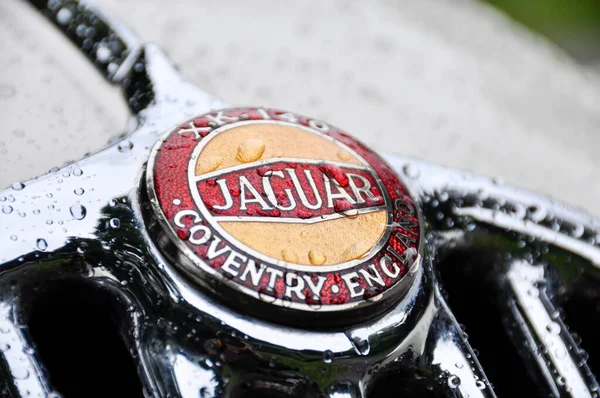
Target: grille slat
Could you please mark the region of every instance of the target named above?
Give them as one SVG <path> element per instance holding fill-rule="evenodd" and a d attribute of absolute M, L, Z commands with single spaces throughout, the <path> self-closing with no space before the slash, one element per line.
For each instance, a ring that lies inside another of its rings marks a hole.
<path fill-rule="evenodd" d="M 514 338 L 515 344 L 519 346 L 525 360 L 529 362 L 531 372 L 537 376 L 542 388 L 555 396 L 594 397 L 598 388 L 598 384 L 591 372 L 569 330 L 562 320 L 559 312 L 551 300 L 552 284 L 549 280 L 544 266 L 531 264 L 523 260 L 515 260 L 510 263 L 504 284 L 505 294 L 504 300 L 509 306 L 509 315 L 513 318 L 508 320 L 509 329 L 516 329 L 511 334 L 516 337 L 522 335 L 525 339 Z"/>

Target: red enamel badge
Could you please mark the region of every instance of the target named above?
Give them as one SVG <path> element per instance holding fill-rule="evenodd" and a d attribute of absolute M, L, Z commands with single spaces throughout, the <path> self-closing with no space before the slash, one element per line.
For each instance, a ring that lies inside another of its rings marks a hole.
<path fill-rule="evenodd" d="M 272 109 L 237 108 L 209 113 L 185 122 L 164 136 L 153 149 L 147 170 L 146 184 L 154 213 L 171 248 L 176 247 L 180 254 L 169 256 L 179 268 L 215 293 L 231 301 L 233 296 L 242 294 L 276 306 L 312 312 L 333 311 L 364 307 L 388 297 L 420 259 L 420 225 L 418 211 L 405 186 L 394 172 L 375 153 L 337 128 L 307 117 Z"/>

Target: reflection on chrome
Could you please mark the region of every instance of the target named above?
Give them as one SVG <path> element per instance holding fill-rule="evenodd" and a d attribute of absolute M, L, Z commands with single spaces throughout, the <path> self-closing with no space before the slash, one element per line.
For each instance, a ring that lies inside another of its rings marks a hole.
<path fill-rule="evenodd" d="M 106 15 L 101 18 L 104 36 L 119 39 L 125 51 L 113 59 L 102 50 L 87 54 L 111 83 L 121 86 L 134 115 L 126 133 L 105 149 L 32 180 L 16 184 L 0 193 L 0 358 L 7 364 L 10 392 L 15 396 L 51 396 L 55 393 L 35 345 L 28 332 L 28 309 L 37 288 L 49 281 L 77 281 L 115 297 L 115 315 L 147 396 L 238 396 L 250 392 L 288 396 L 366 397 L 388 378 L 401 380 L 394 385 L 400 396 L 413 383 L 424 392 L 459 397 L 494 397 L 494 388 L 446 300 L 436 270 L 442 259 L 459 250 L 480 254 L 481 269 L 495 283 L 489 294 L 496 297 L 517 350 L 542 392 L 556 396 L 597 397 L 599 386 L 553 300 L 560 295 L 580 295 L 590 300 L 598 299 L 600 288 L 598 278 L 600 222 L 585 213 L 543 197 L 462 172 L 400 156 L 384 156 L 414 196 L 427 224 L 423 236 L 425 243 L 401 298 L 379 316 L 365 321 L 353 317 L 343 326 L 320 330 L 309 323 L 289 327 L 289 319 L 268 320 L 232 309 L 205 289 L 179 273 L 148 231 L 156 227 L 144 199 L 143 173 L 150 149 L 163 132 L 192 116 L 224 107 L 223 103 L 185 80 L 156 46 L 142 44 Z M 63 31 L 78 18 L 96 18 L 97 9 L 60 5 L 40 6 Z M 173 247 L 168 257 L 178 259 L 182 255 Z"/>

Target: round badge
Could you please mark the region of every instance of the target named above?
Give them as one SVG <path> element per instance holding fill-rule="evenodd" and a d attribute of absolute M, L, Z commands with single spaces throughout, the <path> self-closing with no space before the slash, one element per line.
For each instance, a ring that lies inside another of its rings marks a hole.
<path fill-rule="evenodd" d="M 231 301 L 266 303 L 280 307 L 314 313 L 341 311 L 363 307 L 398 296 L 392 294 L 420 260 L 420 224 L 418 211 L 405 186 L 391 168 L 369 149 L 337 128 L 314 119 L 283 111 L 259 108 L 239 108 L 218 111 L 194 118 L 178 126 L 161 138 L 154 148 L 147 167 L 146 183 L 154 218 L 158 218 L 162 245 L 175 265 L 213 292 Z"/>

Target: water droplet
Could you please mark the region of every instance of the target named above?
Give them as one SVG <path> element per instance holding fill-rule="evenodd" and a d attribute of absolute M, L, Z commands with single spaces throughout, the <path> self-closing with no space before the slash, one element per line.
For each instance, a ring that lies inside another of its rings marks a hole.
<path fill-rule="evenodd" d="M 551 334 L 553 335 L 557 335 L 560 333 L 561 329 L 560 325 L 559 324 L 555 322 L 552 322 L 546 326 L 546 330 Z"/>
<path fill-rule="evenodd" d="M 18 138 L 21 138 L 25 136 L 25 130 L 21 129 L 15 129 L 12 131 L 12 135 Z"/>
<path fill-rule="evenodd" d="M 353 219 L 355 219 L 358 215 L 359 214 L 357 209 L 348 209 L 350 210 L 343 211 L 342 214 L 343 215 L 348 218 Z"/>
<path fill-rule="evenodd" d="M 14 86 L 7 83 L 0 83 L 0 98 L 9 98 L 14 96 L 16 92 L 16 90 Z"/>
<path fill-rule="evenodd" d="M 276 293 L 272 292 L 270 293 L 269 291 L 263 288 L 261 288 L 258 293 L 260 299 L 268 303 L 272 303 L 278 298 L 273 295 Z"/>
<path fill-rule="evenodd" d="M 580 351 L 579 349 L 580 361 L 578 362 L 578 366 L 582 366 L 587 362 L 589 358 L 589 354 L 585 350 L 581 349 Z"/>
<path fill-rule="evenodd" d="M 97 48 L 96 53 L 96 57 L 100 63 L 105 63 L 109 61 L 112 54 L 111 50 L 108 46 L 104 44 L 100 44 Z"/>
<path fill-rule="evenodd" d="M 281 251 L 282 256 L 283 260 L 284 260 L 291 263 L 297 264 L 299 260 L 299 257 L 293 250 L 285 249 Z"/>
<path fill-rule="evenodd" d="M 110 227 L 114 229 L 115 229 L 119 228 L 120 224 L 120 220 L 117 218 L 112 218 L 109 222 Z"/>
<path fill-rule="evenodd" d="M 53 194 L 51 193 L 47 193 L 46 196 L 48 198 L 52 198 L 53 196 Z"/>
<path fill-rule="evenodd" d="M 573 226 L 572 235 L 574 238 L 581 238 L 585 231 L 585 227 L 581 224 L 575 224 L 577 225 Z"/>
<path fill-rule="evenodd" d="M 13 209 L 12 206 L 9 205 L 5 205 L 2 207 L 2 211 L 4 214 L 8 214 L 12 213 Z"/>
<path fill-rule="evenodd" d="M 311 250 L 308 254 L 309 260 L 312 265 L 321 265 L 325 263 L 327 259 L 326 255 L 320 252 Z"/>
<path fill-rule="evenodd" d="M 360 355 L 364 355 L 365 356 L 369 354 L 370 350 L 370 345 L 368 340 L 357 336 L 352 336 L 351 340 L 356 350 Z"/>
<path fill-rule="evenodd" d="M 77 24 L 77 29 L 75 29 L 75 34 L 80 37 L 86 36 L 85 35 L 85 31 L 87 27 L 83 24 L 79 24 L 78 26 Z"/>
<path fill-rule="evenodd" d="M 341 149 L 337 152 L 337 157 L 341 160 L 346 162 L 352 159 L 352 157 L 350 153 L 345 150 Z"/>
<path fill-rule="evenodd" d="M 77 251 L 80 254 L 84 254 L 86 250 L 87 246 L 88 245 L 84 242 L 78 246 Z"/>
<path fill-rule="evenodd" d="M 358 241 L 346 249 L 342 254 L 342 258 L 346 261 L 350 261 L 359 258 L 371 248 L 366 247 L 366 242 L 362 241 Z"/>
<path fill-rule="evenodd" d="M 25 184 L 24 184 L 21 182 L 16 182 L 12 184 L 11 187 L 13 190 L 18 191 L 23 190 L 21 189 L 25 188 Z"/>
<path fill-rule="evenodd" d="M 118 150 L 121 152 L 127 152 L 131 150 L 134 146 L 134 144 L 130 141 L 125 141 L 127 142 L 123 142 L 118 145 Z"/>
<path fill-rule="evenodd" d="M 73 15 L 72 11 L 68 8 L 66 7 L 62 7 L 58 12 L 56 16 L 56 19 L 59 24 L 64 25 L 68 24 L 71 20 Z"/>
<path fill-rule="evenodd" d="M 220 156 L 202 156 L 199 160 L 196 166 L 196 174 L 202 174 L 207 173 L 215 170 L 223 163 L 224 159 Z"/>
<path fill-rule="evenodd" d="M 46 219 L 46 223 L 47 225 L 51 225 L 53 224 L 53 220 L 49 219 L 47 221 Z"/>
<path fill-rule="evenodd" d="M 111 199 L 110 201 L 109 199 L 108 205 L 111 207 L 115 207 L 117 205 L 117 201 L 113 199 Z"/>
<path fill-rule="evenodd" d="M 40 238 L 36 240 L 36 245 L 39 250 L 44 251 L 47 249 L 48 245 L 45 239 Z"/>
<path fill-rule="evenodd" d="M 238 146 L 237 151 L 236 159 L 241 162 L 244 163 L 252 162 L 258 160 L 263 154 L 265 150 L 265 145 L 263 140 L 256 138 L 250 138 L 245 140 Z"/>
<path fill-rule="evenodd" d="M 486 384 L 481 380 L 477 380 L 475 384 L 478 389 L 483 390 L 486 388 Z"/>
<path fill-rule="evenodd" d="M 16 366 L 11 368 L 11 372 L 14 378 L 17 379 L 27 379 L 29 376 L 29 372 L 25 367 L 21 366 Z"/>
<path fill-rule="evenodd" d="M 76 188 L 74 191 L 75 194 L 78 195 L 82 195 L 84 193 L 84 189 L 82 188 Z"/>
<path fill-rule="evenodd" d="M 449 387 L 453 389 L 458 387 L 459 386 L 460 386 L 461 381 L 459 377 L 455 375 L 451 375 L 448 379 L 448 381 L 447 382 Z"/>
<path fill-rule="evenodd" d="M 0 352 L 8 351 L 11 347 L 9 344 L 5 343 L 0 343 Z"/>
<path fill-rule="evenodd" d="M 328 350 L 326 350 L 323 354 L 323 361 L 328 364 L 332 362 L 334 358 L 334 355 L 332 351 Z"/>
<path fill-rule="evenodd" d="M 70 207 L 70 212 L 73 218 L 77 220 L 82 220 L 86 215 L 86 211 L 87 211 L 85 207 L 79 204 L 75 204 Z"/>
<path fill-rule="evenodd" d="M 15 241 L 19 238 L 15 235 L 11 235 L 10 238 L 12 241 Z"/>
<path fill-rule="evenodd" d="M 461 369 L 462 369 L 464 365 L 462 364 L 464 363 L 458 362 L 455 363 L 456 368 Z"/>
<path fill-rule="evenodd" d="M 403 172 L 406 176 L 410 178 L 415 179 L 419 178 L 420 174 L 420 170 L 415 165 L 411 164 L 406 164 L 403 168 Z"/>
<path fill-rule="evenodd" d="M 23 348 L 24 353 L 25 353 L 29 355 L 30 355 L 34 354 L 35 350 L 31 347 L 29 346 L 27 346 Z"/>
<path fill-rule="evenodd" d="M 79 168 L 74 168 L 72 174 L 75 176 L 81 176 L 83 173 L 81 169 Z"/>
<path fill-rule="evenodd" d="M 172 203 L 177 206 L 179 206 L 181 204 L 181 200 L 176 198 L 176 199 L 173 200 Z"/>

